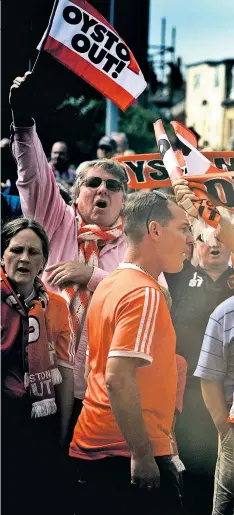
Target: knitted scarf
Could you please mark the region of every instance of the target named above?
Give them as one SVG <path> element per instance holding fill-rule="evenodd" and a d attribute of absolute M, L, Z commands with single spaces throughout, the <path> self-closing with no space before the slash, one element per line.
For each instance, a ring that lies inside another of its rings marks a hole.
<path fill-rule="evenodd" d="M 42 282 L 37 277 L 34 284 L 34 288 L 36 292 L 36 298 L 30 301 L 29 310 L 19 298 L 13 289 L 3 269 L 1 267 L 1 292 L 2 300 L 6 305 L 9 312 L 9 333 L 6 339 L 10 338 L 15 342 L 19 328 L 19 318 L 23 317 L 28 319 L 28 342 L 26 348 L 22 349 L 22 353 L 24 358 L 24 385 L 26 390 L 29 394 L 32 402 L 31 418 L 36 418 L 54 414 L 57 410 L 55 399 L 54 385 L 62 382 L 61 375 L 57 367 L 57 362 L 51 329 L 47 320 L 46 314 L 49 298 L 46 290 Z"/>
<path fill-rule="evenodd" d="M 227 422 L 232 423 L 234 423 L 234 393 L 233 396 L 233 402 L 232 406 L 230 410 L 229 416 Z"/>
<path fill-rule="evenodd" d="M 99 259 L 99 248 L 110 242 L 112 242 L 118 238 L 123 234 L 123 218 L 120 216 L 117 220 L 111 227 L 107 227 L 87 224 L 82 220 L 75 207 L 77 226 L 77 239 L 79 246 L 79 263 L 85 264 L 91 267 L 98 267 Z M 61 293 L 65 299 L 69 307 L 72 320 L 72 325 L 74 333 L 76 336 L 76 351 L 78 346 L 92 292 L 87 287 L 87 285 L 81 285 L 75 284 L 63 289 Z"/>

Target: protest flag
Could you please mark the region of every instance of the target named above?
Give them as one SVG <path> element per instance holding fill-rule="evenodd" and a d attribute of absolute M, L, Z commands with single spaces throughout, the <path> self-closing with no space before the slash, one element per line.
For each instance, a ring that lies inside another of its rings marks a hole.
<path fill-rule="evenodd" d="M 71 70 L 89 83 L 124 111 L 133 103 L 144 90 L 147 85 L 137 62 L 131 51 L 115 30 L 102 15 L 85 0 L 60 0 L 57 4 L 51 25 L 47 30 L 38 46 L 39 51 L 42 48 Z"/>

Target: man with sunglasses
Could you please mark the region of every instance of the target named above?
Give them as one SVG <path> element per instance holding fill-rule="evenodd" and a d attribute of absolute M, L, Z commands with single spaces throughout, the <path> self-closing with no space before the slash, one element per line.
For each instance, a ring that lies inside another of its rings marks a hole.
<path fill-rule="evenodd" d="M 73 187 L 73 206 L 66 205 L 59 192 L 54 176 L 51 171 L 35 129 L 35 124 L 30 111 L 33 90 L 31 73 L 27 72 L 24 76 L 15 78 L 10 94 L 10 102 L 13 114 L 12 137 L 12 150 L 18 166 L 18 185 L 24 216 L 36 219 L 46 229 L 50 243 L 50 251 L 47 268 L 42 277 L 48 288 L 59 292 L 69 304 L 73 333 L 69 351 L 71 366 L 75 363 L 75 396 L 78 400 L 77 410 L 79 414 L 86 386 L 84 379 L 85 354 L 87 343 L 85 317 L 90 298 L 98 283 L 118 266 L 124 255 L 127 245 L 123 232 L 122 211 L 127 193 L 127 178 L 123 165 L 110 160 L 98 160 L 87 163 L 81 170 Z M 74 392 L 70 392 L 72 405 Z"/>

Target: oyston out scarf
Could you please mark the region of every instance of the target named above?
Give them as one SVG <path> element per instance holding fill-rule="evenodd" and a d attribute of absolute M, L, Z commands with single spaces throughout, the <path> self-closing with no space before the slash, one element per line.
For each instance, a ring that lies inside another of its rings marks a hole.
<path fill-rule="evenodd" d="M 21 321 L 22 317 L 27 318 L 28 322 L 28 340 L 26 348 L 22 349 L 22 354 L 24 357 L 24 386 L 31 399 L 32 403 L 31 418 L 42 417 L 53 414 L 57 411 L 55 399 L 54 385 L 61 383 L 62 379 L 61 375 L 57 367 L 57 361 L 51 329 L 46 316 L 49 299 L 47 292 L 43 284 L 38 278 L 35 280 L 34 287 L 36 293 L 35 299 L 31 300 L 27 310 L 23 302 L 21 302 L 11 285 L 3 269 L 1 267 L 1 293 L 2 301 L 6 306 L 7 313 L 8 327 L 4 328 L 4 335 L 2 339 L 2 351 L 6 350 L 11 343 L 9 339 L 13 342 L 21 335 Z"/>
<path fill-rule="evenodd" d="M 87 265 L 93 268 L 98 267 L 99 257 L 99 252 L 102 247 L 108 243 L 113 242 L 123 234 L 123 218 L 120 216 L 117 220 L 111 227 L 99 226 L 92 224 L 86 224 L 81 218 L 74 205 L 77 223 L 77 239 L 79 247 L 79 263 Z M 61 294 L 65 299 L 69 307 L 72 320 L 72 327 L 75 335 L 76 343 L 76 351 L 78 346 L 86 315 L 91 296 L 91 292 L 86 285 L 74 284 L 63 289 L 62 288 Z"/>

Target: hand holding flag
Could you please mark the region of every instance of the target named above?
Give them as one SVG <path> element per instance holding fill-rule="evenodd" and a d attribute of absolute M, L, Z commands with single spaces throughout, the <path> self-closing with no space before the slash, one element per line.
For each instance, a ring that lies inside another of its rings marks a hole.
<path fill-rule="evenodd" d="M 177 181 L 184 175 L 181 166 L 186 166 L 188 175 L 211 173 L 218 170 L 197 149 L 194 145 L 194 136 L 190 130 L 177 122 L 171 122 L 178 138 L 182 142 L 184 153 L 180 152 L 174 152 L 160 119 L 154 125 L 155 134 L 159 149 L 162 158 L 173 186 L 178 187 L 175 191 L 178 197 L 180 187 L 180 194 L 178 201 L 187 212 L 192 216 L 197 216 L 196 213 L 202 217 L 207 224 L 217 229 L 219 228 L 220 218 L 220 214 L 208 197 L 204 184 L 195 183 L 190 183 L 191 195 L 188 190 L 182 200 L 182 196 L 181 185 L 185 185 L 184 181 Z"/>
<path fill-rule="evenodd" d="M 32 109 L 34 90 L 34 78 L 32 73 L 28 71 L 24 74 L 23 78 L 19 76 L 14 79 L 13 84 L 10 89 L 9 100 L 10 105 L 12 110 L 13 118 L 14 125 L 19 127 L 24 126 L 28 126 L 32 125 L 31 121 Z"/>

